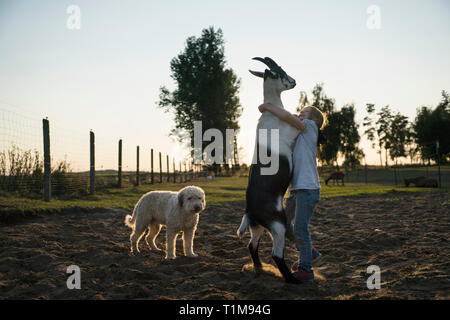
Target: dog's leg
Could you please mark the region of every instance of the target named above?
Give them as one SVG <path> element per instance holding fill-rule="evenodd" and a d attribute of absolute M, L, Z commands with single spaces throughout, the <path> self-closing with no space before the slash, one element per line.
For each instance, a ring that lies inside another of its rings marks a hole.
<path fill-rule="evenodd" d="M 176 240 L 178 233 L 173 231 L 168 228 L 167 227 L 166 234 L 166 259 L 175 259 L 176 257 L 176 252 L 175 248 L 176 244 Z"/>
<path fill-rule="evenodd" d="M 161 251 L 161 249 L 156 246 L 155 241 L 155 240 L 159 233 L 161 229 L 161 225 L 159 224 L 153 223 L 149 226 L 148 230 L 149 229 L 148 233 L 145 238 L 145 240 L 149 249 L 151 250 L 152 249 L 159 251 Z M 150 243 L 149 244 L 148 239 L 150 239 Z"/>
<path fill-rule="evenodd" d="M 141 226 L 140 224 L 136 223 L 135 228 L 130 236 L 131 249 L 131 253 L 137 252 L 139 253 L 140 252 L 138 246 L 139 248 L 139 242 L 146 228 Z"/>
<path fill-rule="evenodd" d="M 262 267 L 261 261 L 260 261 L 259 257 L 258 250 L 260 239 L 264 231 L 264 226 L 263 228 L 260 224 L 255 226 L 250 226 L 251 239 L 248 246 L 252 259 L 254 267 L 255 272 L 258 272 Z"/>
<path fill-rule="evenodd" d="M 286 227 L 281 223 L 276 221 L 272 223 L 270 230 L 272 236 L 273 242 L 273 246 L 272 257 L 284 278 L 286 282 L 291 283 L 300 283 L 296 278 L 294 278 L 292 274 L 286 265 L 284 258 L 285 239 Z"/>
<path fill-rule="evenodd" d="M 198 255 L 193 252 L 193 242 L 195 231 L 195 227 L 193 228 L 187 229 L 183 231 L 183 244 L 184 252 L 185 256 L 192 257 L 197 257 Z"/>

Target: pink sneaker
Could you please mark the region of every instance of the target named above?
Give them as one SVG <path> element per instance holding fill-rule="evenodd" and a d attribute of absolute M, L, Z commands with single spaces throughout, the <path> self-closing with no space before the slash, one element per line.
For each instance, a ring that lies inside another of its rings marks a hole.
<path fill-rule="evenodd" d="M 312 258 L 311 265 L 314 266 L 319 266 L 323 264 L 323 257 L 321 253 L 317 250 L 314 247 L 312 250 Z M 291 268 L 292 272 L 293 272 L 297 271 L 299 263 L 297 260 L 296 262 L 294 262 Z"/>
<path fill-rule="evenodd" d="M 293 277 L 300 281 L 313 281 L 314 279 L 314 273 L 311 269 L 311 271 L 307 271 L 301 268 L 297 269 L 293 274 Z"/>

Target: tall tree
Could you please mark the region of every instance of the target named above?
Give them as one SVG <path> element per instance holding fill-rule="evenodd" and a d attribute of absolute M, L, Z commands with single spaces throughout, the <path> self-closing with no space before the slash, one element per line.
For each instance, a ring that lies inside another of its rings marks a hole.
<path fill-rule="evenodd" d="M 371 143 L 372 150 L 373 149 L 375 149 L 375 144 L 376 136 L 375 138 L 376 130 L 374 120 L 373 116 L 374 116 L 375 109 L 375 105 L 373 104 L 368 104 L 370 103 L 366 104 L 366 109 L 367 115 L 364 117 L 363 122 L 363 126 L 365 129 L 364 133 L 363 133 Z"/>
<path fill-rule="evenodd" d="M 331 165 L 335 162 L 337 164 L 340 142 L 340 134 L 341 126 L 339 113 L 335 111 L 335 103 L 334 99 L 327 97 L 323 89 L 323 83 L 317 83 L 312 91 L 312 100 L 310 104 L 325 113 L 328 119 L 328 124 L 322 131 L 325 143 L 320 147 L 319 158 L 321 162 Z"/>
<path fill-rule="evenodd" d="M 376 130 L 378 137 L 378 141 L 380 152 L 384 147 L 385 153 L 385 166 L 388 167 L 388 151 L 390 148 L 390 130 L 392 118 L 392 112 L 388 105 L 381 109 L 381 111 L 377 113 L 378 117 L 376 124 Z M 381 154 L 380 157 L 381 160 Z"/>
<path fill-rule="evenodd" d="M 439 141 L 441 160 L 443 162 L 447 162 L 450 155 L 450 136 L 448 132 L 450 125 L 450 97 L 448 93 L 442 90 L 442 99 L 435 109 L 427 107 L 421 107 L 417 112 L 413 125 L 415 140 L 422 158 L 425 160 L 437 160 L 436 145 L 436 141 Z"/>
<path fill-rule="evenodd" d="M 320 160 L 330 166 L 334 163 L 338 164 L 339 155 L 343 157 L 346 164 L 352 166 L 357 165 L 364 154 L 358 146 L 360 140 L 360 136 L 358 130 L 358 126 L 355 121 L 355 115 L 356 111 L 354 105 L 350 104 L 345 105 L 338 111 L 335 107 L 335 100 L 327 96 L 324 91 L 322 82 L 313 87 L 312 94 L 311 105 L 318 108 L 325 113 L 328 119 L 328 125 L 322 131 L 325 143 L 321 146 L 320 153 Z"/>
<path fill-rule="evenodd" d="M 389 140 L 389 145 L 390 147 L 389 150 L 390 157 L 395 163 L 398 158 L 407 156 L 406 151 L 407 142 L 408 138 L 408 128 L 409 122 L 407 117 L 403 115 L 399 112 L 392 116 L 389 131 L 390 133 L 388 138 Z"/>
<path fill-rule="evenodd" d="M 157 105 L 167 111 L 173 111 L 175 118 L 175 128 L 171 130 L 171 135 L 175 135 L 181 130 L 189 135 L 193 147 L 194 131 L 194 121 L 202 121 L 202 133 L 210 128 L 215 128 L 220 130 L 225 139 L 225 129 L 239 130 L 238 119 L 242 112 L 238 95 L 240 86 L 240 81 L 232 69 L 226 67 L 223 33 L 221 29 L 215 30 L 213 26 L 203 30 L 199 38 L 192 36 L 187 39 L 184 51 L 171 60 L 170 66 L 171 70 L 171 78 L 175 81 L 176 89 L 170 92 L 164 85 L 160 89 L 160 98 Z M 202 151 L 206 145 L 211 142 L 203 142 Z M 224 156 L 226 151 L 224 147 Z"/>
<path fill-rule="evenodd" d="M 353 104 L 345 104 L 339 112 L 340 116 L 340 146 L 339 150 L 341 154 L 344 158 L 344 163 L 348 166 L 353 167 L 360 164 L 360 159 L 365 156 L 363 152 L 358 146 L 360 140 L 360 136 L 358 130 L 359 125 L 355 121 L 356 110 Z"/>

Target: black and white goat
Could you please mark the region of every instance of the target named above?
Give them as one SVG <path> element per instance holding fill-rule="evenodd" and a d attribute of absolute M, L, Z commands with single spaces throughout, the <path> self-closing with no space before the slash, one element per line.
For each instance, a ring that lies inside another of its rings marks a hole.
<path fill-rule="evenodd" d="M 298 282 L 291 273 L 284 260 L 284 253 L 286 233 L 291 217 L 287 218 L 283 204 L 283 197 L 289 185 L 292 176 L 293 168 L 292 151 L 297 137 L 300 131 L 280 119 L 266 110 L 261 116 L 258 122 L 254 156 L 250 170 L 248 185 L 246 192 L 246 210 L 237 234 L 241 237 L 248 227 L 250 227 L 251 239 L 248 246 L 255 270 L 261 269 L 262 265 L 258 253 L 259 242 L 265 228 L 269 231 L 273 241 L 272 257 L 286 282 L 294 283 Z M 280 96 L 282 91 L 294 88 L 297 83 L 286 72 L 271 59 L 267 57 L 263 58 L 252 58 L 262 62 L 269 67 L 264 73 L 248 70 L 254 75 L 264 79 L 264 103 L 269 103 L 280 108 L 284 108 Z M 278 160 L 278 170 L 271 174 L 265 173 L 270 165 L 264 164 L 260 155 L 260 148 L 267 148 L 272 158 Z M 259 129 L 267 129 L 267 140 L 260 138 Z M 273 142 L 271 134 L 275 133 L 270 129 L 278 129 L 278 139 Z M 277 149 L 273 143 L 279 144 Z M 278 154 L 275 153 L 278 148 Z"/>

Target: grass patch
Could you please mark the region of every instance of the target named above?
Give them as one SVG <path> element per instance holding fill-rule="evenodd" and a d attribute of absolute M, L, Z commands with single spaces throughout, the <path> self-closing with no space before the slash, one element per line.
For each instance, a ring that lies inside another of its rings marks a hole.
<path fill-rule="evenodd" d="M 138 200 L 144 193 L 155 190 L 168 190 L 177 191 L 181 188 L 188 185 L 196 185 L 204 189 L 206 193 L 206 200 L 208 205 L 219 205 L 224 206 L 232 202 L 245 202 L 245 196 L 248 179 L 247 177 L 219 177 L 212 181 L 202 179 L 181 184 L 179 183 L 165 183 L 145 184 L 138 187 L 127 185 L 121 188 L 112 188 L 105 190 L 98 191 L 94 196 L 88 195 L 82 196 L 76 199 L 60 199 L 54 196 L 50 202 L 45 202 L 40 199 L 32 199 L 24 198 L 14 194 L 2 192 L 0 194 L 0 213 L 5 211 L 36 212 L 47 212 L 58 211 L 72 208 L 95 209 L 100 209 L 121 208 L 131 211 Z M 368 184 L 356 182 L 345 183 L 346 186 L 334 185 L 327 186 L 322 182 L 321 198 L 328 198 L 344 196 L 353 196 L 367 194 L 384 194 L 393 191 L 405 191 L 409 192 L 424 191 L 434 191 L 437 189 L 406 187 L 402 186 L 396 187 L 379 184 Z"/>

